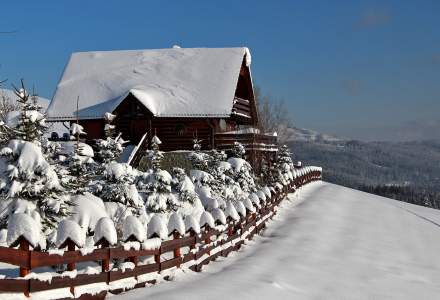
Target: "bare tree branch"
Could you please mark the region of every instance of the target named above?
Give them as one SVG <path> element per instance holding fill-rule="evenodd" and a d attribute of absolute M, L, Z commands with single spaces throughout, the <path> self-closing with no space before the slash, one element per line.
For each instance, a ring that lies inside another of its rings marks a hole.
<path fill-rule="evenodd" d="M 291 117 L 288 107 L 282 99 L 276 99 L 270 95 L 262 95 L 260 87 L 255 87 L 255 92 L 254 90 L 255 97 L 258 107 L 258 113 L 260 125 L 261 129 L 265 132 L 277 132 L 278 137 L 278 141 L 281 145 L 285 143 L 292 137 L 293 132 L 289 129 L 293 127 L 293 123 Z"/>

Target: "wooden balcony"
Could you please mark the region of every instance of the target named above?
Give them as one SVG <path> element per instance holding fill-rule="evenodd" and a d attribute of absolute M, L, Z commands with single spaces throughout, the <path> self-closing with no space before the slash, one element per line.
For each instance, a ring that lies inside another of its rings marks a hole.
<path fill-rule="evenodd" d="M 214 138 L 215 144 L 215 148 L 221 150 L 231 150 L 234 146 L 234 142 L 238 142 L 242 144 L 247 151 L 252 151 L 277 152 L 277 136 L 269 134 L 253 133 L 236 133 L 226 132 L 224 133 L 216 133 Z"/>

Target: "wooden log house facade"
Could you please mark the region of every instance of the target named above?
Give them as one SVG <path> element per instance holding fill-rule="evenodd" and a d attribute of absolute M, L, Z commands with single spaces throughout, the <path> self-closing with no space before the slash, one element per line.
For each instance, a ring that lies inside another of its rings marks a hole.
<path fill-rule="evenodd" d="M 76 122 L 77 117 L 86 132 L 88 142 L 104 137 L 104 114 L 109 111 L 117 116 L 113 123 L 124 139 L 137 146 L 138 158 L 150 145 L 152 136 L 156 135 L 162 140 L 161 151 L 191 150 L 195 136 L 202 141 L 202 150 L 218 149 L 227 151 L 231 150 L 235 141 L 242 143 L 246 149 L 248 158 L 255 168 L 259 169 L 262 158 L 269 162 L 274 158 L 277 148 L 275 135 L 260 133 L 256 101 L 254 96 L 250 68 L 250 54 L 247 48 L 171 48 L 173 49 L 94 52 L 74 53 L 67 66 L 48 111 L 48 122 Z M 140 159 L 131 161 L 135 165 Z M 79 104 L 75 103 L 79 96 Z"/>

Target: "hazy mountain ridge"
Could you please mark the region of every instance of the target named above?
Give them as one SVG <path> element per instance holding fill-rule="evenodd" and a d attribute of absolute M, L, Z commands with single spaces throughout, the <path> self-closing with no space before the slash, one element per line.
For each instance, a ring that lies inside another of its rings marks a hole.
<path fill-rule="evenodd" d="M 344 138 L 338 137 L 332 135 L 320 133 L 319 132 L 308 129 L 301 128 L 297 127 L 291 127 L 293 128 L 288 128 L 287 131 L 286 135 L 288 136 L 288 141 L 302 141 L 325 142 L 334 142 L 346 140 Z"/>
<path fill-rule="evenodd" d="M 417 204 L 427 197 L 427 202 L 436 202 L 433 207 L 440 208 L 440 140 L 405 142 L 365 142 L 353 140 L 339 139 L 332 140 L 326 139 L 301 138 L 289 142 L 297 160 L 301 160 L 307 164 L 323 166 L 324 180 L 334 183 L 379 194 Z M 312 131 L 311 136 L 316 136 L 316 132 Z M 307 138 L 307 132 L 301 136 Z"/>

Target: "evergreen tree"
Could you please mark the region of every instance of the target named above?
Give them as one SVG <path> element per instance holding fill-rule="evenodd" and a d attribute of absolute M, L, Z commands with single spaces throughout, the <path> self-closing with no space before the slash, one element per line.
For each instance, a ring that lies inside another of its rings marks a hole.
<path fill-rule="evenodd" d="M 244 147 L 241 143 L 237 142 L 234 142 L 234 146 L 232 150 L 232 156 L 238 158 L 244 158 L 246 151 Z"/>
<path fill-rule="evenodd" d="M 193 141 L 193 149 L 194 151 L 190 153 L 189 158 L 192 164 L 194 170 L 195 169 L 196 170 L 207 171 L 210 159 L 211 159 L 209 155 L 201 151 L 201 140 L 200 140 L 196 138 Z"/>
<path fill-rule="evenodd" d="M 235 141 L 233 151 L 233 157 L 229 158 L 228 162 L 231 164 L 232 168 L 231 174 L 231 178 L 240 186 L 241 190 L 247 193 L 255 192 L 257 188 L 254 177 L 253 170 L 250 164 L 243 158 L 245 154 L 245 149 L 241 143 Z"/>
<path fill-rule="evenodd" d="M 40 142 L 43 135 L 47 128 L 45 121 L 45 116 L 41 112 L 42 107 L 38 105 L 37 100 L 36 102 L 37 97 L 34 93 L 31 97 L 24 87 L 24 83 L 22 80 L 21 82 L 22 87 L 19 89 L 14 86 L 14 92 L 18 98 L 17 101 L 20 106 L 20 113 L 18 126 L 15 130 L 16 134 L 15 138 L 18 139 L 31 142 Z"/>
<path fill-rule="evenodd" d="M 96 173 L 97 167 L 92 157 L 94 156 L 92 148 L 88 145 L 81 142 L 79 137 L 86 134 L 82 126 L 77 123 L 73 123 L 70 128 L 71 140 L 75 140 L 74 151 L 73 155 L 68 158 L 66 162 L 67 166 L 66 178 L 63 180 L 63 184 L 72 194 L 83 194 L 91 190 L 90 184 Z"/>
<path fill-rule="evenodd" d="M 141 209 L 143 209 L 143 202 L 135 184 L 137 176 L 136 171 L 132 169 L 132 167 L 124 163 L 111 162 L 105 165 L 105 169 L 103 175 L 103 177 L 98 184 L 99 188 L 95 191 L 95 195 L 107 202 L 115 202 L 120 203 L 130 209 L 133 214 L 140 214 Z"/>
<path fill-rule="evenodd" d="M 68 214 L 69 203 L 63 196 L 64 192 L 61 186 L 55 167 L 49 163 L 50 158 L 43 153 L 41 145 L 43 133 L 46 127 L 44 115 L 40 112 L 40 108 L 26 91 L 22 81 L 22 89 L 14 89 L 20 105 L 20 115 L 16 128 L 10 128 L 12 133 L 8 136 L 7 145 L 0 150 L 1 163 L 7 166 L 5 174 L 0 174 L 0 196 L 7 204 L 9 214 L 19 211 L 28 213 L 41 223 L 43 232 L 47 233 L 56 228 L 58 222 Z M 3 215 L 0 226 L 4 228 L 7 223 L 7 215 Z"/>
<path fill-rule="evenodd" d="M 292 154 L 289 148 L 285 144 L 278 149 L 277 157 L 276 161 L 273 166 L 272 173 L 274 180 L 275 181 L 271 183 L 279 182 L 284 185 L 288 184 L 288 182 L 292 179 L 292 171 L 293 167 Z"/>
<path fill-rule="evenodd" d="M 101 139 L 97 141 L 97 146 L 98 150 L 97 155 L 100 160 L 105 163 L 108 163 L 113 161 L 117 161 L 122 153 L 124 141 L 122 139 L 120 133 L 116 138 L 114 137 L 115 133 L 115 126 L 110 123 L 114 120 L 116 116 L 112 114 L 107 112 L 104 116 L 106 122 L 105 126 L 104 131 L 106 135 L 106 139 Z"/>
<path fill-rule="evenodd" d="M 152 167 L 152 173 L 148 175 L 145 182 L 140 182 L 140 186 L 144 189 L 147 196 L 146 201 L 146 207 L 150 212 L 159 213 L 172 211 L 176 211 L 179 206 L 178 201 L 172 193 L 172 189 L 171 185 L 172 179 L 171 175 L 166 171 L 161 169 L 161 162 L 163 158 L 163 153 L 159 150 L 159 146 L 161 143 L 160 139 L 155 135 L 152 139 L 152 150 L 147 154 Z"/>
<path fill-rule="evenodd" d="M 194 190 L 194 185 L 185 173 L 185 172 L 182 168 L 174 167 L 173 170 L 173 188 L 179 195 L 179 201 L 182 202 L 187 202 L 191 204 L 194 204 L 198 197 Z"/>
<path fill-rule="evenodd" d="M 291 165 L 292 163 L 293 165 L 292 154 L 288 146 L 287 145 L 283 145 L 283 146 L 279 148 L 278 153 L 278 163 L 283 164 L 283 163 Z"/>

